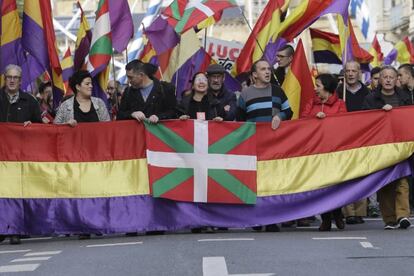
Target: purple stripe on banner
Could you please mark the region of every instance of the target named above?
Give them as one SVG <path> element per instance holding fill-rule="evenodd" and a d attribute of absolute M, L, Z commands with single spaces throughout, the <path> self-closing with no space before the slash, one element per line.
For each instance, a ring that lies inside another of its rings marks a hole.
<path fill-rule="evenodd" d="M 325 51 L 315 51 L 313 52 L 315 63 L 319 63 L 338 64 L 342 65 L 342 62 L 336 54 L 328 50 L 323 50 Z"/>
<path fill-rule="evenodd" d="M 398 53 L 397 49 L 393 48 L 390 52 L 384 59 L 384 64 L 386 65 L 390 65 L 397 59 Z"/>
<path fill-rule="evenodd" d="M 34 57 L 38 60 L 38 62 L 42 65 L 45 70 L 50 67 L 48 54 L 47 49 L 45 46 L 45 42 L 46 40 L 43 33 L 43 29 L 34 21 L 30 17 L 23 13 L 23 25 L 22 44 L 23 48 L 27 51 Z"/>
<path fill-rule="evenodd" d="M 163 19 L 162 17 L 158 17 L 158 18 L 154 20 L 152 24 L 146 29 L 145 28 L 145 33 L 152 45 L 158 55 L 159 55 L 176 46 L 180 42 L 180 38 L 173 28 L 168 24 L 167 20 Z"/>
<path fill-rule="evenodd" d="M 1 218 L 0 223 L 0 234 L 40 234 L 45 235 L 67 233 L 114 233 L 155 230 L 171 230 L 188 229 L 202 226 L 245 227 L 282 222 L 317 214 L 343 206 L 369 196 L 388 183 L 411 174 L 410 164 L 406 161 L 365 177 L 315 191 L 294 194 L 263 197 L 258 197 L 256 205 L 199 204 L 173 201 L 165 199 L 155 199 L 150 196 L 139 196 L 85 199 L 0 199 Z"/>
<path fill-rule="evenodd" d="M 287 42 L 284 38 L 276 38 L 278 39 L 274 42 L 271 42 L 271 41 L 267 44 L 264 50 L 264 58 L 272 65 L 276 64 L 276 55 L 279 49 L 284 46 Z"/>

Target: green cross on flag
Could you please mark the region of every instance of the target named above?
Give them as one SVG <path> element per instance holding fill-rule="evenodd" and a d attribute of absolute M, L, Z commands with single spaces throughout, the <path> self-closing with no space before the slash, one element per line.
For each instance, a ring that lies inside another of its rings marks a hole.
<path fill-rule="evenodd" d="M 255 123 L 222 123 L 194 120 L 188 121 L 170 121 L 154 125 L 146 124 L 147 158 L 151 192 L 154 197 L 162 197 L 180 201 L 246 204 L 256 204 L 256 167 L 257 163 L 255 133 Z"/>

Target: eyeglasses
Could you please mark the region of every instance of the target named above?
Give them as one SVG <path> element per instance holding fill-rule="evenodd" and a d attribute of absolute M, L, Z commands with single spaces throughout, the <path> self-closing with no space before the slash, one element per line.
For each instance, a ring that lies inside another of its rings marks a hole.
<path fill-rule="evenodd" d="M 21 77 L 19 76 L 13 76 L 7 75 L 5 76 L 6 80 L 20 80 Z"/>

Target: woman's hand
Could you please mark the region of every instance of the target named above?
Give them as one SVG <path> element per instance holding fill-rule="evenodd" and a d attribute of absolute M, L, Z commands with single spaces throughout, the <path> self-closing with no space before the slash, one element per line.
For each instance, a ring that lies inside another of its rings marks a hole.
<path fill-rule="evenodd" d="M 393 107 L 389 104 L 387 104 L 383 106 L 382 109 L 386 111 L 388 111 L 392 110 Z"/>
<path fill-rule="evenodd" d="M 32 122 L 30 121 L 25 121 L 23 124 L 24 127 L 26 127 L 32 124 Z"/>
<path fill-rule="evenodd" d="M 323 112 L 318 112 L 316 115 L 317 118 L 322 119 L 326 117 L 326 114 Z"/>
<path fill-rule="evenodd" d="M 70 126 L 73 127 L 77 126 L 77 121 L 73 119 L 71 119 L 66 123 Z"/>
<path fill-rule="evenodd" d="M 218 117 L 213 118 L 212 120 L 218 122 L 222 122 L 223 120 L 223 118 L 218 116 Z"/>
<path fill-rule="evenodd" d="M 190 119 L 190 116 L 186 115 L 182 115 L 178 118 L 181 120 L 186 120 Z"/>

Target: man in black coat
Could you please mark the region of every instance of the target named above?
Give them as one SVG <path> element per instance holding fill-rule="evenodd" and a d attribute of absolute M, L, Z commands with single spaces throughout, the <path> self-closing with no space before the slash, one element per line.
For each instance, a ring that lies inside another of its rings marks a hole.
<path fill-rule="evenodd" d="M 42 123 L 40 107 L 37 100 L 30 94 L 23 92 L 20 88 L 22 71 L 20 67 L 16 65 L 11 64 L 6 67 L 4 72 L 5 86 L 0 91 L 0 122 L 8 122 L 23 123 L 25 127 L 33 122 L 38 123 Z M 10 244 L 20 244 L 20 235 L 10 235 Z M 0 242 L 4 240 L 6 236 L 0 235 Z"/>
<path fill-rule="evenodd" d="M 5 82 L 5 86 L 0 91 L 0 122 L 7 122 L 24 123 L 25 126 L 33 122 L 40 123 L 42 122 L 41 117 L 41 113 L 39 105 L 36 99 L 30 94 L 23 92 L 20 88 L 22 71 L 19 66 L 11 64 L 11 65 L 6 66 L 4 74 Z"/>
<path fill-rule="evenodd" d="M 396 228 L 405 229 L 409 228 L 411 224 L 409 218 L 410 214 L 409 197 L 409 188 L 407 178 L 402 178 L 388 184 L 379 190 L 377 194 L 381 212 L 385 225 L 384 230 L 391 230 Z M 410 97 L 404 91 L 400 90 L 396 87 L 397 77 L 398 73 L 396 69 L 391 66 L 384 66 L 380 72 L 380 77 L 379 81 L 380 85 L 377 89 L 366 97 L 364 103 L 364 109 L 381 109 L 387 111 L 389 111 L 396 107 L 407 105 L 410 105 Z"/>
<path fill-rule="evenodd" d="M 117 117 L 117 120 L 135 119 L 141 122 L 147 120 L 151 123 L 156 123 L 160 120 L 167 119 L 172 119 L 176 117 L 176 99 L 174 86 L 168 83 L 160 81 L 154 77 L 157 68 L 150 64 L 144 63 L 138 60 L 133 60 L 126 65 L 126 73 L 130 85 L 123 94 Z"/>

